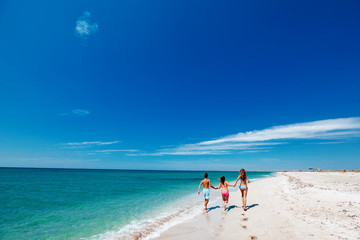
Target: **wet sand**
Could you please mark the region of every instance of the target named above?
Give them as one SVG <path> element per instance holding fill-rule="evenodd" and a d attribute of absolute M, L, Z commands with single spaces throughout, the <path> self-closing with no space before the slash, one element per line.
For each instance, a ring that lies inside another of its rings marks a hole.
<path fill-rule="evenodd" d="M 239 191 L 230 193 L 229 210 L 224 212 L 221 202 L 214 202 L 210 200 L 209 207 L 210 211 L 171 228 L 161 234 L 158 240 L 168 239 L 172 240 L 213 239 L 341 239 L 360 239 L 360 173 L 348 172 L 344 173 L 338 172 L 287 172 L 285 173 L 277 173 L 275 177 L 263 179 L 249 184 L 248 203 L 249 210 L 245 211 L 241 208 L 241 195 Z M 211 190 L 211 196 L 220 195 L 220 191 Z"/>

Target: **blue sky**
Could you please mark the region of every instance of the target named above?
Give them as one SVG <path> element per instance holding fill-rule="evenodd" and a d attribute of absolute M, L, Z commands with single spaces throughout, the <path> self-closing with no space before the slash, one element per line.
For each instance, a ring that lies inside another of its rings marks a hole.
<path fill-rule="evenodd" d="M 136 0 L 112 1 L 48 1 L 2 0 L 0 6 L 0 167 L 42 167 L 224 170 L 304 169 L 311 167 L 330 169 L 360 169 L 360 164 L 360 14 L 360 1 L 186 1 L 140 1 Z"/>

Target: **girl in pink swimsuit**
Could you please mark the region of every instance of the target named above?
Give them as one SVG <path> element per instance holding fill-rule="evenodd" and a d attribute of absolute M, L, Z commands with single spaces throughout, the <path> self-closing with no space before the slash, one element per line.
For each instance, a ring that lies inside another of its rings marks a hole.
<path fill-rule="evenodd" d="M 229 193 L 228 186 L 230 186 L 234 187 L 236 185 L 230 185 L 226 180 L 225 182 L 225 177 L 223 176 L 218 179 L 220 179 L 220 183 L 218 187 L 214 188 L 215 189 L 220 189 L 221 187 L 221 193 L 223 201 L 224 211 L 226 211 L 226 204 L 228 203 L 229 197 Z"/>

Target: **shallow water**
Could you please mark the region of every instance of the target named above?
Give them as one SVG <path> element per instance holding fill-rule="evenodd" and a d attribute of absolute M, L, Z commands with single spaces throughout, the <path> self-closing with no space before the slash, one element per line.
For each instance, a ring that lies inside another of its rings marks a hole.
<path fill-rule="evenodd" d="M 118 170 L 37 169 L 0 168 L 0 239 L 112 239 L 117 236 L 123 239 L 148 238 L 154 236 L 164 229 L 193 216 L 201 212 L 203 197 L 197 195 L 197 189 L 200 182 L 203 178 L 203 172 L 189 171 L 142 171 Z M 213 185 L 218 185 L 218 177 L 224 175 L 229 182 L 237 178 L 239 172 L 209 172 L 209 177 Z M 250 179 L 266 177 L 272 173 L 266 172 L 247 172 Z M 211 197 L 220 196 L 212 190 Z"/>

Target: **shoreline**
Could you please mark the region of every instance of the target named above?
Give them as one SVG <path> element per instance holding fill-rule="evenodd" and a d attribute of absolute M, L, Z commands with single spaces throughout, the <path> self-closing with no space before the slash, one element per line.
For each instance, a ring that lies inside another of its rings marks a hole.
<path fill-rule="evenodd" d="M 157 213 L 157 217 L 146 218 L 131 225 L 126 225 L 119 230 L 109 234 L 110 233 L 100 234 L 96 236 L 92 236 L 96 239 L 103 239 L 126 240 L 136 240 L 140 239 L 145 240 L 156 239 L 159 237 L 165 232 L 183 223 L 196 218 L 203 213 L 203 208 L 198 208 L 198 206 L 203 204 L 203 196 L 202 191 L 199 196 L 196 192 L 192 192 L 180 199 L 175 204 L 171 202 L 166 205 L 163 211 Z M 211 198 L 212 196 L 213 201 L 220 204 L 222 201 L 221 195 L 215 194 L 221 192 L 219 190 L 215 191 L 212 188 Z M 182 205 L 181 208 L 173 207 L 176 205 Z M 229 192 L 234 192 L 233 188 L 229 188 Z M 259 178 L 255 178 L 256 181 L 264 177 Z M 266 178 L 274 175 L 270 175 L 265 177 Z M 235 182 L 235 179 L 229 181 Z"/>
<path fill-rule="evenodd" d="M 178 224 L 161 233 L 159 237 L 153 239 L 160 240 L 166 239 L 173 240 L 185 239 L 189 240 L 202 239 L 316 239 L 360 239 L 360 174 L 355 172 L 277 172 L 274 176 L 261 179 L 250 184 L 247 204 L 249 208 L 246 212 L 241 207 L 241 200 L 240 191 L 230 192 L 230 197 L 228 205 L 230 211 L 224 212 L 221 203 L 210 200 L 208 207 L 210 211 Z M 197 207 L 202 208 L 202 204 Z"/>
<path fill-rule="evenodd" d="M 194 192 L 185 196 L 181 199 L 177 200 L 177 204 L 169 203 L 165 206 L 165 211 L 158 212 L 157 215 L 150 218 L 146 218 L 133 224 L 124 226 L 119 230 L 112 233 L 99 234 L 100 238 L 99 239 L 131 240 L 136 240 L 140 239 L 144 240 L 155 239 L 161 237 L 163 233 L 182 224 L 197 218 L 203 214 L 203 196 L 202 191 L 199 196 L 198 194 Z M 221 191 L 211 189 L 211 198 L 213 203 L 217 203 L 218 205 L 222 205 Z M 251 182 L 274 177 L 275 173 L 274 172 L 266 176 L 256 177 Z M 238 188 L 229 187 L 230 193 L 236 193 Z M 233 184 L 236 179 L 228 180 Z M 181 204 L 181 207 L 175 207 Z M 202 205 L 202 208 L 197 207 Z M 97 236 L 94 236 L 96 240 Z"/>

